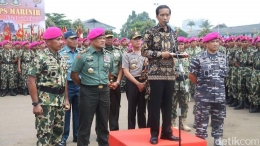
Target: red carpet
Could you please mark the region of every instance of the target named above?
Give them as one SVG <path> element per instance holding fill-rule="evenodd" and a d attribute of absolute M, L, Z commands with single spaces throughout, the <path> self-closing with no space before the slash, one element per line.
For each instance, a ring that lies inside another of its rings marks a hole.
<path fill-rule="evenodd" d="M 114 131 L 110 131 L 109 136 L 109 145 L 112 146 L 154 146 L 156 145 L 154 145 L 150 144 L 149 139 L 150 141 L 150 129 L 148 128 L 145 128 L 141 129 L 126 130 Z M 181 134 L 182 139 L 181 146 L 207 146 L 207 142 L 206 141 L 196 137 L 193 135 L 184 131 L 182 131 Z M 158 143 L 156 146 L 175 146 L 179 146 L 178 140 L 177 142 L 173 141 L 165 140 L 161 140 L 159 137 L 158 142 Z M 174 136 L 178 136 L 178 129 L 173 128 L 173 132 Z"/>

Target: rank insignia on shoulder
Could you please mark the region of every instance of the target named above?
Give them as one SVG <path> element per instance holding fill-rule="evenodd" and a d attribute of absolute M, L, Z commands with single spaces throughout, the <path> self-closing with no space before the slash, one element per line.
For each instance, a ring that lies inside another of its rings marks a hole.
<path fill-rule="evenodd" d="M 89 49 L 85 49 L 81 51 L 80 50 L 80 54 L 82 54 L 89 51 L 87 50 Z"/>

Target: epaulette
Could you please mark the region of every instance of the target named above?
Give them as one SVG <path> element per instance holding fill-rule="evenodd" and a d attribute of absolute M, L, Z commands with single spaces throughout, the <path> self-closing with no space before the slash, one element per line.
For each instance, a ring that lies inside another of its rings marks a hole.
<path fill-rule="evenodd" d="M 85 49 L 81 51 L 80 50 L 80 54 L 84 54 L 84 53 L 88 52 L 89 49 Z"/>
<path fill-rule="evenodd" d="M 113 54 L 111 52 L 105 49 L 104 48 L 104 52 L 106 53 Z"/>

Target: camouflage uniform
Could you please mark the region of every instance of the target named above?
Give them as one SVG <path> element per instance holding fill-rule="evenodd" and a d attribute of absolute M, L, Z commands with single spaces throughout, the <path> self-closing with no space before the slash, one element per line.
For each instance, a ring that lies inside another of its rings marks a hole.
<path fill-rule="evenodd" d="M 65 97 L 65 92 L 64 94 L 66 82 L 67 68 L 66 60 L 58 54 L 54 55 L 47 47 L 43 52 L 43 53 L 39 54 L 35 57 L 33 62 L 31 63 L 28 71 L 28 75 L 36 77 L 37 81 L 37 86 L 39 87 L 38 92 L 38 100 L 43 109 L 43 115 L 36 115 L 36 119 L 37 139 L 38 137 L 37 145 L 58 145 L 58 142 L 61 141 L 62 136 L 64 127 L 64 121 L 65 111 L 63 108 Z"/>
<path fill-rule="evenodd" d="M 178 62 L 176 59 L 176 69 L 179 69 L 178 68 L 179 63 L 182 64 L 184 73 L 183 74 L 185 79 L 185 83 L 181 72 L 178 70 L 177 70 L 178 74 L 176 79 L 175 82 L 174 91 L 175 91 L 172 97 L 172 124 L 175 125 L 175 120 L 177 117 L 177 113 L 176 111 L 177 107 L 178 102 L 181 109 L 181 114 L 182 118 L 181 125 L 182 129 L 185 129 L 183 128 L 186 122 L 187 115 L 188 109 L 189 95 L 190 94 L 186 92 L 185 88 L 185 84 L 186 82 L 186 86 L 189 87 L 189 80 L 187 75 L 188 73 L 189 62 L 188 58 L 181 58 Z M 184 52 L 180 52 L 181 55 Z M 190 130 L 191 129 L 187 130 L 190 131 Z"/>
<path fill-rule="evenodd" d="M 27 76 L 28 78 L 27 74 L 30 64 L 35 56 L 34 55 L 33 51 L 31 50 L 27 50 L 23 49 L 20 53 L 18 57 L 21 61 L 21 74 L 20 87 L 22 88 L 24 95 L 27 95 L 28 86 L 27 83 Z"/>
<path fill-rule="evenodd" d="M 239 105 L 234 108 L 236 109 L 240 109 L 244 108 L 244 102 L 246 99 L 249 92 L 249 88 L 246 86 L 246 82 L 248 82 L 250 77 L 251 77 L 251 69 L 252 65 L 249 64 L 250 49 L 249 48 L 246 50 L 242 50 L 242 49 L 238 51 L 235 55 L 235 61 L 237 65 L 238 69 L 238 85 L 237 83 L 238 89 L 238 97 L 237 97 L 240 104 Z"/>
<path fill-rule="evenodd" d="M 8 86 L 11 91 L 12 94 L 15 87 L 14 78 L 15 80 L 14 73 L 14 64 L 17 63 L 13 61 L 17 58 L 17 56 L 16 52 L 12 49 L 8 49 L 10 50 L 2 50 L 0 54 L 1 68 L 1 79 L 2 83 L 1 84 L 1 88 L 4 94 L 5 93 L 7 92 L 7 88 Z"/>
<path fill-rule="evenodd" d="M 123 75 L 122 79 L 121 80 L 120 86 L 121 90 L 121 92 L 124 92 L 125 91 L 125 87 L 127 78 Z M 128 48 L 122 48 L 120 49 L 122 54 L 124 54 L 124 52 L 126 52 Z"/>
<path fill-rule="evenodd" d="M 250 107 L 250 111 L 248 112 L 254 113 L 252 112 L 257 112 L 258 109 L 259 111 L 260 99 L 260 51 L 256 52 L 253 58 L 253 69 L 251 77 L 251 90 L 252 92 L 251 97 L 251 101 L 252 105 Z"/>
<path fill-rule="evenodd" d="M 212 131 L 211 135 L 215 138 L 219 138 L 223 136 L 223 128 L 224 118 L 226 117 L 225 98 L 225 92 L 224 79 L 227 74 L 228 70 L 228 61 L 225 54 L 218 52 L 214 55 L 210 55 L 207 51 L 205 51 L 193 58 L 190 67 L 190 73 L 194 74 L 197 78 L 197 82 L 196 91 L 194 97 L 196 104 L 196 117 L 195 115 L 196 123 L 196 136 L 204 139 L 208 137 L 207 130 L 208 121 L 209 119 L 209 115 L 211 115 L 212 127 Z"/>

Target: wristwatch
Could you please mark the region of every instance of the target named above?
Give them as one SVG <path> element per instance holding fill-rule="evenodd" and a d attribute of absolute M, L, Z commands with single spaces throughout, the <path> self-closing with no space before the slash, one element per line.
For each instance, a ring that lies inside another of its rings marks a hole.
<path fill-rule="evenodd" d="M 120 84 L 120 82 L 118 81 L 116 81 L 119 86 Z"/>
<path fill-rule="evenodd" d="M 38 102 L 32 102 L 33 107 L 34 106 L 36 106 L 40 103 Z"/>

